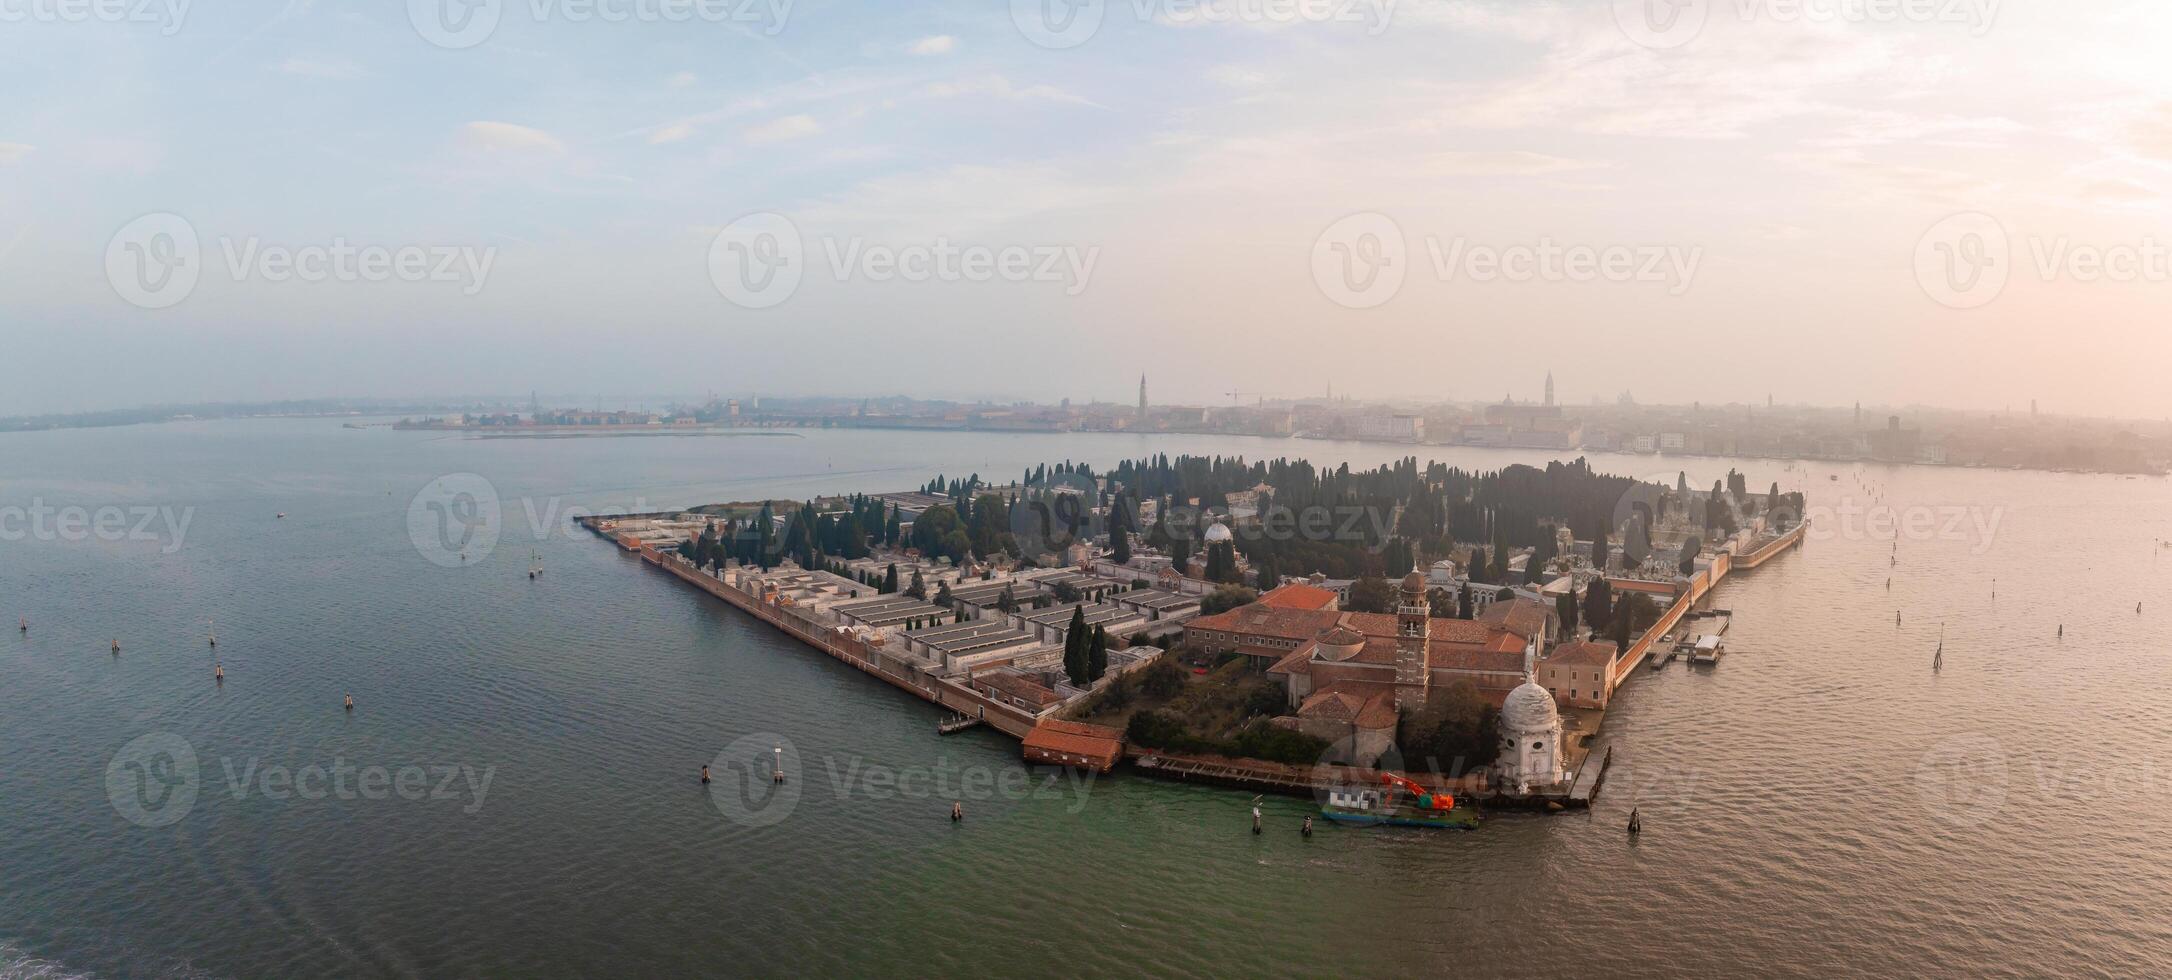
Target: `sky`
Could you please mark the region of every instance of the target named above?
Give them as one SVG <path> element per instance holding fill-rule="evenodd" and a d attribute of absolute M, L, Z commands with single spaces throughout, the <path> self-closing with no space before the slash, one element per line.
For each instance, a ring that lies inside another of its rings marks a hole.
<path fill-rule="evenodd" d="M 1131 401 L 1143 372 L 1161 403 L 1324 393 L 1430 400 L 1536 398 L 1549 369 L 1564 401 L 1886 403 L 2164 417 L 2172 266 L 2172 4 L 2110 0 L 991 0 L 902 4 L 835 0 L 415 0 L 378 3 L 0 0 L 0 414 L 182 401 L 547 392 L 615 400 L 701 392 Z"/>

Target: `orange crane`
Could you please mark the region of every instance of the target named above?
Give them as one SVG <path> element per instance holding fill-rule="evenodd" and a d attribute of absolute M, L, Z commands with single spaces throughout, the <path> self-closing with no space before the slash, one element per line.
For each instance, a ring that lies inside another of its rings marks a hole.
<path fill-rule="evenodd" d="M 1436 795 L 1416 782 L 1390 772 L 1382 772 L 1380 776 L 1383 784 L 1404 790 L 1413 796 L 1419 809 L 1446 812 L 1453 810 L 1456 805 L 1453 795 L 1443 792 Z"/>

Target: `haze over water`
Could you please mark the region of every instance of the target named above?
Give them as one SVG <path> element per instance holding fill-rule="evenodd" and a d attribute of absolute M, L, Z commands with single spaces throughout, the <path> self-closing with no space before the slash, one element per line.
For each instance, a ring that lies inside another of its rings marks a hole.
<path fill-rule="evenodd" d="M 1247 834 L 1249 796 L 1122 775 L 969 798 L 962 826 L 945 820 L 950 797 L 873 790 L 864 773 L 982 772 L 994 786 L 1022 770 L 1015 742 L 983 731 L 938 738 L 937 711 L 826 659 L 556 520 L 539 540 L 528 520 L 573 506 L 662 508 L 725 500 L 912 488 L 939 474 L 1005 480 L 1040 462 L 1211 452 L 1377 466 L 1411 447 L 1210 437 L 809 431 L 798 437 L 487 440 L 272 420 L 18 434 L 0 439 L 0 506 L 167 507 L 193 515 L 177 542 L 0 540 L 0 620 L 27 615 L 31 634 L 0 636 L 0 976 L 841 974 L 1506 975 L 2154 974 L 2172 969 L 2164 808 L 2172 799 L 2172 672 L 2162 640 L 2172 603 L 2162 479 L 1593 455 L 1599 471 L 1707 486 L 1734 465 L 1755 489 L 1806 490 L 1817 525 L 1807 546 L 1724 584 L 1715 603 L 1735 610 L 1731 654 L 1715 669 L 1638 670 L 1606 719 L 1618 763 L 1589 814 L 1496 817 L 1474 834 L 1296 828 L 1307 801 L 1268 799 L 1266 835 Z M 232 773 L 334 763 L 490 771 L 486 793 L 459 782 L 448 799 L 274 799 L 231 791 Z M 408 536 L 409 502 L 432 479 L 466 472 L 487 478 L 506 503 L 502 539 L 463 568 L 433 565 Z M 107 767 L 133 739 L 159 732 L 185 739 L 200 761 L 197 799 L 176 823 L 149 829 L 126 820 L 108 796 Z M 788 739 L 798 757 L 796 808 L 769 827 L 728 820 L 694 775 L 736 739 Z M 1872 505 L 1866 481 L 1892 506 L 1936 515 L 1924 534 L 1845 533 L 1835 507 Z M 1427 447 L 1414 454 L 1469 468 L 1545 462 L 1545 454 Z M 228 680 L 212 684 L 211 620 Z M 1621 833 L 1632 804 L 1644 815 L 1641 840 Z M 1945 666 L 1930 669 L 1942 622 Z"/>

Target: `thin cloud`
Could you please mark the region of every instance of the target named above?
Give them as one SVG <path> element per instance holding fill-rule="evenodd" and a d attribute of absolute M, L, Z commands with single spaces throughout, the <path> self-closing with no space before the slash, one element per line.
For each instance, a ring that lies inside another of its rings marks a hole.
<path fill-rule="evenodd" d="M 1040 100 L 1102 108 L 1098 104 L 1075 94 L 1047 85 L 1016 86 L 1003 75 L 988 75 L 975 78 L 932 83 L 923 88 L 923 94 L 935 98 L 953 98 L 971 96 L 981 96 L 1013 101 Z"/>
<path fill-rule="evenodd" d="M 954 53 L 958 46 L 958 39 L 950 35 L 935 35 L 922 38 L 912 43 L 908 49 L 909 53 L 916 56 L 942 56 Z"/>
<path fill-rule="evenodd" d="M 463 126 L 463 142 L 472 148 L 494 152 L 534 152 L 563 153 L 566 149 L 565 143 L 543 130 L 516 124 L 493 121 L 474 121 Z"/>
<path fill-rule="evenodd" d="M 820 124 L 809 115 L 797 114 L 784 117 L 749 128 L 743 134 L 746 141 L 756 145 L 779 143 L 803 138 L 818 134 L 823 130 Z"/>

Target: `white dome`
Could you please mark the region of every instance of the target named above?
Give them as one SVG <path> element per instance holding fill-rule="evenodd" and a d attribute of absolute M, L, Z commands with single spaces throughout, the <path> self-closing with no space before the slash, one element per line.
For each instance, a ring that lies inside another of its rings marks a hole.
<path fill-rule="evenodd" d="M 1528 680 L 1508 694 L 1501 711 L 1499 723 L 1504 730 L 1521 733 L 1536 733 L 1550 731 L 1558 726 L 1558 712 L 1553 696 L 1533 681 Z"/>
<path fill-rule="evenodd" d="M 1204 532 L 1204 539 L 1208 544 L 1227 543 L 1232 540 L 1232 533 L 1228 527 L 1219 523 L 1208 525 Z"/>

